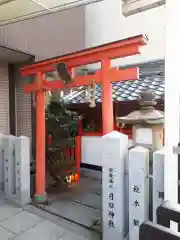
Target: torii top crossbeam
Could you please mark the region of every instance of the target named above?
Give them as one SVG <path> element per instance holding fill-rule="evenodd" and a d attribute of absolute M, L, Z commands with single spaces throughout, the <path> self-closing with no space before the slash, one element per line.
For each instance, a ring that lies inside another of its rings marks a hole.
<path fill-rule="evenodd" d="M 42 201 L 45 197 L 45 115 L 44 111 L 45 107 L 45 98 L 44 91 L 54 89 L 68 87 L 70 88 L 78 86 L 87 85 L 94 81 L 102 86 L 102 130 L 104 135 L 112 131 L 114 127 L 112 91 L 112 82 L 127 80 L 133 80 L 138 79 L 138 68 L 123 69 L 111 68 L 111 60 L 113 59 L 140 54 L 140 47 L 147 44 L 147 37 L 144 35 L 140 35 L 129 38 L 110 43 L 69 54 L 38 62 L 20 69 L 21 76 L 35 75 L 35 81 L 31 84 L 25 84 L 25 92 L 36 92 L 36 195 L 36 199 Z M 49 83 L 44 77 L 46 72 L 50 72 L 56 70 L 56 64 L 64 62 L 70 71 L 74 68 L 80 66 L 94 63 L 101 62 L 101 70 L 97 71 L 95 75 L 81 76 L 76 76 L 73 83 L 65 86 L 60 79 Z"/>
<path fill-rule="evenodd" d="M 90 64 L 103 61 L 101 60 L 104 59 L 115 59 L 123 57 L 135 55 L 140 53 L 139 47 L 147 44 L 147 40 L 148 40 L 146 35 L 140 35 L 106 44 L 76 52 L 68 54 L 41 61 L 23 68 L 22 67 L 20 71 L 23 76 L 25 76 L 35 74 L 38 72 L 47 72 L 55 70 L 55 64 L 59 63 L 60 62 L 65 62 L 67 66 L 71 68 L 83 65 Z"/>

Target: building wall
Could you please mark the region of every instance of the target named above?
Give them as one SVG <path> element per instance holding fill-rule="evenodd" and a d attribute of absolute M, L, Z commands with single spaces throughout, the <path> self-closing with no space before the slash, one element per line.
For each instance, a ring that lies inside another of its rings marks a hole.
<path fill-rule="evenodd" d="M 47 58 L 90 47 L 144 33 L 148 35 L 149 39 L 148 46 L 144 47 L 142 56 L 138 56 L 120 60 L 117 64 L 129 64 L 164 58 L 165 48 L 165 8 L 163 6 L 125 18 L 122 14 L 120 0 L 106 0 L 98 3 L 80 7 L 65 11 L 58 12 L 44 16 L 4 26 L 0 28 L 0 44 L 6 45 L 13 48 L 35 55 L 37 60 Z M 31 117 L 31 96 L 23 92 L 22 80 L 19 76 L 16 80 L 16 106 L 18 110 L 16 118 L 17 118 L 17 134 L 22 135 L 20 134 L 31 136 L 32 127 L 31 126 L 31 122 L 25 123 Z M 8 101 L 5 101 L 6 110 L 1 118 L 9 124 L 8 115 L 9 108 Z M 8 78 L 6 67 L 0 65 L 0 77 L 2 73 L 4 78 L 0 78 L 0 84 L 3 79 Z M 9 129 L 9 125 L 2 129 L 0 125 L 0 132 L 8 133 Z M 5 99 L 6 94 L 4 90 L 1 96 Z M 4 102 L 1 102 L 1 110 L 4 106 Z M 8 86 L 8 80 L 5 85 Z"/>
<path fill-rule="evenodd" d="M 16 82 L 16 99 L 15 97 L 16 103 L 16 135 L 19 136 L 27 136 L 31 138 L 32 136 L 32 111 L 31 98 L 31 94 L 29 93 L 25 93 L 24 90 L 24 85 L 21 78 L 18 78 Z"/>
<path fill-rule="evenodd" d="M 12 24 L 7 25 L 0 28 L 0 44 L 8 46 L 36 56 L 36 60 L 40 60 L 60 55 L 69 52 L 80 50 L 85 48 L 85 10 L 83 6 L 64 11 L 58 12 L 44 16 Z"/>
<path fill-rule="evenodd" d="M 24 87 L 25 79 L 21 77 L 20 73 L 19 72 L 19 67 L 23 65 L 16 64 L 14 68 L 14 72 L 15 90 L 15 107 L 16 131 L 16 135 L 19 136 L 23 135 L 24 136 L 32 137 L 32 100 L 31 93 L 25 93 L 24 91 Z"/>
<path fill-rule="evenodd" d="M 11 134 L 19 136 L 22 135 L 27 136 L 31 138 L 32 134 L 32 130 L 31 103 L 31 94 L 25 93 L 24 92 L 24 83 L 22 78 L 19 74 L 18 72 L 18 68 L 15 68 L 14 80 L 10 76 L 9 67 L 8 63 L 0 63 L 0 133 L 3 134 Z M 10 80 L 11 81 L 15 81 L 15 95 L 13 100 L 11 97 L 11 101 L 10 103 L 9 92 L 9 88 L 11 84 Z M 10 129 L 10 120 L 16 125 L 15 127 L 15 131 L 11 132 Z M 14 115 L 10 114 L 10 113 L 13 109 L 11 108 L 15 108 Z"/>
<path fill-rule="evenodd" d="M 0 133 L 3 134 L 9 134 L 9 81 L 8 68 L 8 64 L 6 63 L 0 63 Z"/>
<path fill-rule="evenodd" d="M 147 34 L 149 38 L 148 46 L 144 47 L 142 56 L 135 57 L 124 59 L 119 62 L 121 64 L 126 64 L 146 61 L 164 58 L 165 46 L 165 7 L 163 6 L 159 7 L 143 12 L 128 17 L 124 17 L 122 13 L 122 4 L 121 0 L 105 0 L 101 2 L 54 13 L 29 20 L 4 26 L 0 28 L 0 44 L 4 44 L 22 51 L 30 53 L 36 56 L 36 60 L 39 60 L 71 52 L 117 40 L 140 34 Z"/>
<path fill-rule="evenodd" d="M 117 63 L 124 64 L 128 64 L 141 62 L 164 58 L 165 50 L 165 7 L 163 6 L 159 7 L 143 12 L 127 17 L 122 16 L 121 0 L 107 0 L 96 4 L 86 6 L 86 47 L 90 47 L 104 43 L 121 39 L 140 34 L 147 34 L 149 39 L 148 46 L 144 47 L 141 56 L 130 57 L 122 60 Z"/>

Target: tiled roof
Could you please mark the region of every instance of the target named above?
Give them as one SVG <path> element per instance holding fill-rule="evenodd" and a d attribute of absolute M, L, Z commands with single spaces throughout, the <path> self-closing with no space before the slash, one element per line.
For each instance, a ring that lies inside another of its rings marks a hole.
<path fill-rule="evenodd" d="M 139 65 L 140 75 L 139 79 L 138 80 L 130 81 L 126 81 L 115 83 L 113 85 L 113 99 L 118 101 L 122 101 L 135 100 L 138 98 L 140 92 L 145 90 L 147 89 L 151 89 L 155 92 L 156 98 L 157 99 L 163 99 L 164 97 L 164 60 L 160 60 L 156 61 L 145 63 Z M 86 92 L 87 94 L 87 88 L 85 87 L 81 87 L 74 89 L 69 92 L 66 93 L 63 98 L 66 103 L 86 103 L 87 101 Z M 96 89 L 96 102 L 101 102 L 101 86 L 97 84 Z"/>

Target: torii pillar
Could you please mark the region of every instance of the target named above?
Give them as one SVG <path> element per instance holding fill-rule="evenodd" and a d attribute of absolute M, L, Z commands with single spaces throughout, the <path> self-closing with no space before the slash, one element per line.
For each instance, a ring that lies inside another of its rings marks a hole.
<path fill-rule="evenodd" d="M 166 0 L 166 9 L 165 7 L 166 15 L 166 26 L 165 37 L 166 41 L 165 50 L 165 171 L 164 176 L 165 186 L 165 200 L 169 200 L 173 203 L 178 203 L 178 155 L 173 153 L 173 147 L 177 145 L 180 140 L 179 135 L 180 137 L 180 61 L 179 59 L 180 51 L 180 0 Z"/>
<path fill-rule="evenodd" d="M 37 202 L 42 202 L 46 201 L 45 180 L 45 112 L 44 114 L 45 106 L 45 96 L 44 92 L 48 90 L 70 88 L 81 86 L 87 86 L 91 83 L 94 82 L 102 85 L 102 125 L 103 135 L 104 135 L 114 130 L 113 113 L 112 84 L 112 82 L 118 82 L 128 80 L 134 80 L 139 78 L 138 69 L 137 67 L 126 69 L 112 68 L 110 65 L 111 60 L 123 57 L 139 54 L 140 52 L 140 47 L 147 44 L 147 39 L 145 35 L 141 35 L 125 39 L 99 46 L 81 51 L 50 59 L 24 67 L 20 71 L 23 76 L 36 75 L 34 82 L 30 84 L 26 84 L 24 88 L 26 92 L 36 92 L 36 193 L 35 198 Z M 85 76 L 76 76 L 73 82 L 66 85 L 60 80 L 49 82 L 44 77 L 46 72 L 50 72 L 56 70 L 56 64 L 64 62 L 68 68 L 72 70 L 76 67 L 94 63 L 101 62 L 101 69 L 94 74 Z"/>
<path fill-rule="evenodd" d="M 107 79 L 108 75 L 108 72 L 111 67 L 111 63 L 109 59 L 106 59 L 101 62 L 101 80 L 103 84 L 102 85 L 102 134 L 105 135 L 109 133 L 114 130 L 114 124 L 113 109 L 112 90 L 112 83 Z"/>

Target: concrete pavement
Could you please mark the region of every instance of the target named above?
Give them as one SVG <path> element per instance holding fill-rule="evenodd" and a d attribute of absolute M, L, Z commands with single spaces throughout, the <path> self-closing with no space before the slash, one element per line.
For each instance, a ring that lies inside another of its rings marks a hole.
<path fill-rule="evenodd" d="M 37 240 L 88 240 L 99 240 L 100 238 L 99 234 L 97 234 L 65 220 L 45 212 L 30 205 L 24 208 L 21 208 L 13 204 L 8 202 L 6 198 L 1 195 L 0 198 L 0 239 L 3 240 Z"/>

